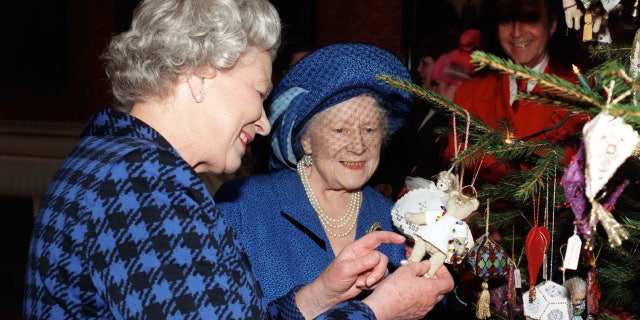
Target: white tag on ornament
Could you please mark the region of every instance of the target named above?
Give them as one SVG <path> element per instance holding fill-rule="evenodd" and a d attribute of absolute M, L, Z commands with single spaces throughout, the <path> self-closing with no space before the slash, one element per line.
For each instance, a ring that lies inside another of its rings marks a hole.
<path fill-rule="evenodd" d="M 522 281 L 521 274 L 519 269 L 515 269 L 514 272 L 514 280 L 515 288 L 518 289 L 522 287 Z"/>
<path fill-rule="evenodd" d="M 567 247 L 564 261 L 563 262 L 563 267 L 566 269 L 576 270 L 578 263 L 581 249 L 582 245 L 582 242 L 580 238 L 577 234 L 572 235 L 567 242 Z"/>

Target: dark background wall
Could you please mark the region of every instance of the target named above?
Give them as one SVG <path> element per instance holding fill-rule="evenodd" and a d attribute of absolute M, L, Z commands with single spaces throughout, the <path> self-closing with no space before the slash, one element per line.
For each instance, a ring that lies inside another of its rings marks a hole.
<path fill-rule="evenodd" d="M 134 0 L 68 0 L 58 1 L 38 0 L 15 2 L 15 10 L 0 10 L 0 27 L 4 49 L 0 51 L 2 74 L 0 78 L 0 120 L 13 120 L 71 122 L 84 122 L 95 111 L 109 104 L 104 74 L 98 57 L 105 47 L 110 36 L 125 29 L 128 25 L 133 8 L 140 1 Z M 283 17 L 287 37 L 295 36 L 314 45 L 344 40 L 360 41 L 378 44 L 401 56 L 401 1 L 367 0 L 323 0 L 318 2 L 311 0 L 283 0 L 274 2 Z M 316 27 L 316 20 L 324 24 Z"/>
<path fill-rule="evenodd" d="M 0 61 L 2 68 L 0 79 L 0 120 L 48 121 L 61 122 L 85 122 L 92 113 L 109 104 L 104 74 L 98 57 L 105 47 L 110 36 L 127 28 L 133 9 L 140 0 L 35 0 L 13 2 L 13 10 L 0 9 L 0 27 L 4 49 L 0 50 Z M 352 41 L 372 43 L 390 51 L 408 63 L 413 39 L 452 21 L 442 21 L 444 17 L 439 13 L 441 5 L 450 2 L 442 0 L 272 0 L 282 16 L 284 27 L 284 48 L 290 43 L 302 43 L 311 48 L 342 41 Z"/>

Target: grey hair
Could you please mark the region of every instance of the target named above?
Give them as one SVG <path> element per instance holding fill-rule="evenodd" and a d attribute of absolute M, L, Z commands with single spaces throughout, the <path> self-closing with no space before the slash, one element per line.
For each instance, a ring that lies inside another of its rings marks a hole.
<path fill-rule="evenodd" d="M 106 52 L 101 56 L 106 62 L 105 71 L 111 85 L 115 108 L 121 111 L 128 112 L 135 102 L 153 98 L 164 98 L 170 94 L 182 75 L 192 73 L 210 76 L 217 70 L 232 68 L 241 55 L 251 46 L 269 52 L 274 60 L 280 43 L 281 22 L 277 12 L 273 5 L 267 0 L 143 0 L 134 13 L 131 28 L 127 31 L 113 37 Z"/>

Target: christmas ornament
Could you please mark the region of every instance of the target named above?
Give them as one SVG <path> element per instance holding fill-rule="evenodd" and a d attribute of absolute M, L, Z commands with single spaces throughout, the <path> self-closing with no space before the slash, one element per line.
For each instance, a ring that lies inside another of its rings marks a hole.
<path fill-rule="evenodd" d="M 640 27 L 636 32 L 632 44 L 632 51 L 630 57 L 630 76 L 635 79 L 640 73 Z"/>
<path fill-rule="evenodd" d="M 490 317 L 490 305 L 491 295 L 488 289 L 488 281 L 494 278 L 503 277 L 508 274 L 510 261 L 506 252 L 502 247 L 494 242 L 489 236 L 489 203 L 487 203 L 485 214 L 485 234 L 478 238 L 473 246 L 467 259 L 468 263 L 472 266 L 472 270 L 475 275 L 483 280 L 480 297 L 477 304 L 476 315 L 477 319 L 485 319 Z"/>
<path fill-rule="evenodd" d="M 591 12 L 587 9 L 585 14 L 584 17 L 584 24 L 585 22 L 583 33 L 583 42 L 587 42 L 592 40 L 593 26 L 593 18 Z"/>
<path fill-rule="evenodd" d="M 587 293 L 588 291 L 587 298 L 587 306 L 589 315 L 597 315 L 599 312 L 599 301 L 601 297 L 601 290 L 597 281 L 596 276 L 595 266 L 590 268 L 587 274 Z"/>
<path fill-rule="evenodd" d="M 535 298 L 532 300 L 527 291 L 523 296 L 524 306 L 524 314 L 527 319 L 538 319 L 551 320 L 570 319 L 570 305 L 567 288 L 552 281 L 546 281 L 535 286 L 537 294 Z"/>
<path fill-rule="evenodd" d="M 583 171 L 585 154 L 583 145 L 581 145 L 577 152 L 573 156 L 561 180 L 561 184 L 565 193 L 565 197 L 574 215 L 574 224 L 577 229 L 577 231 L 588 243 L 591 239 L 592 235 L 591 230 L 596 226 L 590 226 L 584 216 L 587 205 L 587 199 L 584 194 L 585 183 L 585 179 Z"/>
<path fill-rule="evenodd" d="M 502 247 L 489 238 L 488 233 L 478 238 L 471 250 L 467 260 L 470 264 L 475 275 L 483 280 L 481 287 L 482 291 L 479 300 L 477 304 L 476 317 L 480 319 L 485 319 L 490 317 L 490 300 L 491 296 L 488 290 L 488 285 L 487 281 L 508 275 L 510 261 L 506 252 Z"/>
<path fill-rule="evenodd" d="M 580 21 L 583 14 L 579 7 L 576 4 L 575 0 L 562 0 L 563 4 L 565 16 L 565 21 L 569 29 L 573 28 L 576 30 L 580 30 Z"/>
<path fill-rule="evenodd" d="M 585 178 L 583 173 L 585 153 L 583 144 L 573 157 L 561 181 L 561 184 L 565 193 L 565 197 L 574 215 L 574 225 L 578 234 L 585 240 L 585 248 L 591 249 L 591 241 L 593 237 L 593 233 L 599 221 L 598 215 L 593 215 L 589 218 L 585 217 L 584 213 L 588 205 L 588 200 L 585 195 Z M 604 210 L 608 211 L 612 210 L 615 203 L 629 182 L 628 180 L 623 180 L 625 181 L 612 192 L 611 192 L 606 201 L 602 206 Z"/>
<path fill-rule="evenodd" d="M 590 199 L 595 198 L 597 193 L 602 189 L 618 168 L 631 154 L 640 140 L 636 131 L 629 125 L 623 122 L 622 118 L 618 117 L 614 117 L 604 112 L 602 112 L 585 124 L 583 129 L 586 157 L 586 162 L 585 177 L 586 187 L 585 194 Z"/>
<path fill-rule="evenodd" d="M 632 44 L 632 49 L 630 57 L 630 74 L 631 78 L 636 79 L 640 74 L 640 27 L 636 32 Z M 633 90 L 633 94 L 632 99 L 634 106 L 640 105 L 640 96 L 635 88 Z M 638 1 L 636 1 L 637 6 Z"/>
<path fill-rule="evenodd" d="M 530 288 L 528 297 L 531 303 L 536 298 L 536 290 L 537 276 L 542 265 L 547 251 L 550 245 L 550 234 L 548 230 L 545 226 L 538 226 L 539 214 L 540 194 L 532 196 L 534 226 L 530 230 L 525 239 L 525 251 L 527 256 Z"/>
<path fill-rule="evenodd" d="M 571 309 L 572 319 L 575 320 L 583 320 L 582 315 L 586 308 L 586 299 L 587 291 L 586 284 L 585 280 L 579 277 L 574 277 L 562 283 L 568 291 Z"/>
<path fill-rule="evenodd" d="M 485 281 L 495 278 L 507 276 L 508 272 L 509 257 L 504 249 L 485 234 L 478 238 L 470 251 L 469 257 L 467 259 L 472 268 L 474 274 Z"/>
<path fill-rule="evenodd" d="M 602 205 L 595 200 L 598 193 L 606 184 L 618 168 L 633 152 L 640 139 L 637 132 L 620 118 L 611 116 L 605 112 L 602 112 L 584 125 L 583 132 L 586 155 L 585 178 L 585 194 L 591 203 L 592 207 L 589 225 L 594 225 L 599 220 L 607 233 L 610 246 L 619 246 L 623 240 L 628 239 L 629 234 Z"/>
<path fill-rule="evenodd" d="M 408 177 L 405 184 L 410 190 L 400 198 L 393 206 L 391 213 L 393 223 L 396 228 L 407 237 L 413 236 L 418 230 L 420 226 L 405 219 L 405 213 L 410 212 L 441 212 L 449 198 L 449 192 L 442 191 L 442 186 L 440 190 L 434 182 L 426 179 L 415 177 Z M 457 184 L 450 189 L 457 189 Z M 457 183 L 455 179 L 451 183 Z"/>
<path fill-rule="evenodd" d="M 609 29 L 608 24 L 604 24 L 601 31 L 598 33 L 596 42 L 598 46 L 605 47 L 610 47 L 612 44 L 612 40 L 611 33 Z"/>
<path fill-rule="evenodd" d="M 549 247 L 550 241 L 550 234 L 546 227 L 542 226 L 534 226 L 529 232 L 526 238 L 525 247 L 527 256 L 530 286 L 529 293 L 529 297 L 530 303 L 536 296 L 536 289 L 535 285 L 537 281 L 537 276 L 544 260 L 544 257 Z"/>

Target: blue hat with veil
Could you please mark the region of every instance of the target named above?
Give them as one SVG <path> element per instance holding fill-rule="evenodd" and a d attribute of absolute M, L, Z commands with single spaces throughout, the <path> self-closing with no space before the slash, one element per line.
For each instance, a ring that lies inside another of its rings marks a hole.
<path fill-rule="evenodd" d="M 370 95 L 389 110 L 389 132 L 393 133 L 400 128 L 409 112 L 412 98 L 409 93 L 380 80 L 375 76 L 384 74 L 402 80 L 411 81 L 408 70 L 397 57 L 386 51 L 373 45 L 351 43 L 341 43 L 327 46 L 313 52 L 302 59 L 289 70 L 270 95 L 266 103 L 270 121 L 272 125 L 271 142 L 272 153 L 269 165 L 271 169 L 294 168 L 303 154 L 300 137 L 304 127 L 313 116 L 330 107 L 365 93 Z"/>

